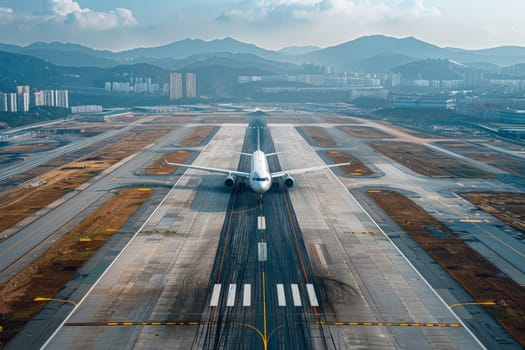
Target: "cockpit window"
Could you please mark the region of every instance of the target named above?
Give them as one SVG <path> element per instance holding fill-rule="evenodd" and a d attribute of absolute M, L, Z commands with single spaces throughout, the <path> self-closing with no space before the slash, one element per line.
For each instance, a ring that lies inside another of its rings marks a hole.
<path fill-rule="evenodd" d="M 270 180 L 266 177 L 264 178 L 259 178 L 256 177 L 252 178 L 253 181 L 262 182 Z"/>

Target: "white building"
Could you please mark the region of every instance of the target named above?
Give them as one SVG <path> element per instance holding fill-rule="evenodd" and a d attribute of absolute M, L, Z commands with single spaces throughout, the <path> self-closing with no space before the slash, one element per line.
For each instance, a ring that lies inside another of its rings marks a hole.
<path fill-rule="evenodd" d="M 74 113 L 78 114 L 79 113 L 99 113 L 103 111 L 103 107 L 100 105 L 81 105 L 79 106 L 72 106 L 71 108 L 71 112 Z"/>
<path fill-rule="evenodd" d="M 45 90 L 43 91 L 44 95 L 44 106 L 55 106 L 55 90 Z"/>
<path fill-rule="evenodd" d="M 181 99 L 183 96 L 183 84 L 182 73 L 175 72 L 171 72 L 173 73 L 170 73 L 170 99 L 172 100 Z"/>
<path fill-rule="evenodd" d="M 17 94 L 15 93 L 0 93 L 0 111 L 7 112 L 13 112 L 13 113 L 18 111 L 17 104 Z"/>
<path fill-rule="evenodd" d="M 45 98 L 44 91 L 38 90 L 33 92 L 33 98 L 32 100 L 33 106 L 41 106 L 45 105 Z"/>
<path fill-rule="evenodd" d="M 69 108 L 68 91 L 69 90 L 55 90 L 55 106 L 58 107 L 65 108 Z"/>
<path fill-rule="evenodd" d="M 19 111 L 23 112 L 27 112 L 29 111 L 30 103 L 30 94 L 25 92 L 24 92 L 20 94 L 17 94 L 17 106 Z"/>
<path fill-rule="evenodd" d="M 185 84 L 186 89 L 185 90 L 186 94 L 186 98 L 193 98 L 197 97 L 197 83 L 196 74 L 194 73 L 186 73 L 186 86 Z"/>

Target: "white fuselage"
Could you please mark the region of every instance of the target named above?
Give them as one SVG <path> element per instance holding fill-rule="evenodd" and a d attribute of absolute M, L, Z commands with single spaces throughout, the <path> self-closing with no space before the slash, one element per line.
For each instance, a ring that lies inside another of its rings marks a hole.
<path fill-rule="evenodd" d="M 252 190 L 257 193 L 261 194 L 268 191 L 271 188 L 272 182 L 271 174 L 269 168 L 267 159 L 265 153 L 259 150 L 253 151 L 251 162 L 251 168 L 249 181 L 249 185 Z"/>

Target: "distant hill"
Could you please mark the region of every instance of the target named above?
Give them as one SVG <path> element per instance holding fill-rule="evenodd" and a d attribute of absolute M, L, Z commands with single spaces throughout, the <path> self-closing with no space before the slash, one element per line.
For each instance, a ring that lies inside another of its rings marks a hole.
<path fill-rule="evenodd" d="M 198 39 L 187 39 L 156 47 L 146 48 L 139 48 L 120 52 L 115 55 L 120 59 L 133 59 L 139 57 L 143 57 L 160 58 L 167 57 L 179 59 L 200 54 L 211 53 L 244 53 L 253 54 L 268 59 L 278 59 L 282 57 L 278 52 L 263 49 L 251 44 L 244 43 L 228 37 L 228 38 L 206 41 Z"/>
<path fill-rule="evenodd" d="M 254 71 L 261 70 L 272 71 L 272 74 L 282 74 L 295 72 L 300 70 L 300 66 L 291 63 L 269 60 L 253 54 L 233 53 L 224 52 L 222 53 L 207 53 L 190 56 L 183 59 L 163 58 L 156 58 L 142 57 L 133 61 L 136 62 L 141 62 L 156 65 L 165 69 L 174 71 L 177 70 L 183 70 L 188 66 L 204 62 L 210 62 L 214 60 L 221 61 L 228 66 L 240 68 L 243 67 L 254 67 Z M 249 73 L 253 74 L 257 73 Z"/>
<path fill-rule="evenodd" d="M 55 65 L 35 57 L 4 52 L 0 51 L 0 91 L 12 91 L 16 85 L 29 85 L 33 88 L 42 89 L 52 89 L 65 88 L 70 89 L 90 87 L 98 87 L 102 88 L 105 81 L 122 81 L 124 77 L 132 76 L 157 78 L 167 82 L 168 78 L 169 72 L 161 68 L 146 64 L 139 64 L 113 67 L 109 68 L 87 67 L 65 67 Z"/>
<path fill-rule="evenodd" d="M 351 61 L 373 57 L 390 56 L 394 56 L 399 55 L 417 58 L 422 57 L 443 57 L 444 53 L 443 49 L 416 39 L 412 37 L 401 39 L 378 35 L 364 37 L 335 46 L 307 54 L 301 57 L 305 60 L 333 66 L 339 68 Z"/>
<path fill-rule="evenodd" d="M 286 55 L 302 55 L 310 53 L 316 51 L 322 50 L 322 48 L 321 47 L 313 46 L 293 46 L 289 47 L 283 48 L 277 51 L 280 53 Z"/>
<path fill-rule="evenodd" d="M 341 65 L 341 68 L 348 72 L 366 72 L 385 73 L 390 71 L 394 67 L 400 66 L 418 60 L 415 58 L 398 54 L 392 55 L 382 55 L 365 58 L 351 60 Z"/>
<path fill-rule="evenodd" d="M 0 51 L 0 91 L 13 91 L 15 85 L 20 85 L 24 84 L 33 85 L 38 84 L 42 89 L 51 86 L 61 87 L 60 79 L 62 75 L 59 69 L 55 66 L 38 58 L 30 56 L 16 54 Z"/>
<path fill-rule="evenodd" d="M 495 64 L 500 66 L 509 65 L 520 63 L 525 63 L 525 47 L 502 47 L 480 50 L 467 50 L 455 48 L 444 48 L 410 37 L 400 39 L 381 35 L 374 35 L 370 36 L 366 36 L 334 46 L 300 56 L 301 60 L 327 65 L 333 66 L 339 69 L 346 69 L 350 66 L 349 63 L 373 57 L 388 57 L 386 56 L 399 57 L 403 56 L 411 57 L 415 60 L 430 58 L 445 58 L 460 62 L 464 64 L 475 63 L 482 63 Z"/>
<path fill-rule="evenodd" d="M 415 79 L 436 80 L 459 80 L 463 79 L 463 74 L 465 67 L 457 64 L 447 59 L 425 59 L 427 60 L 416 61 L 390 69 L 394 72 L 401 73 L 403 78 L 415 80 Z"/>

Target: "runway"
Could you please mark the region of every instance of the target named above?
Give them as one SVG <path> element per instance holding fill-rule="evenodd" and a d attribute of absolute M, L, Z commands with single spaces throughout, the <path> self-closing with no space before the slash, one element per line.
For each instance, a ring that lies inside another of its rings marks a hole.
<path fill-rule="evenodd" d="M 265 194 L 263 206 L 257 205 L 257 196 L 241 185 L 232 192 L 224 187 L 222 175 L 204 175 L 188 170 L 126 248 L 75 309 L 71 316 L 46 345 L 47 349 L 113 348 L 158 349 L 168 347 L 177 349 L 200 348 L 286 348 L 344 349 L 356 347 L 377 349 L 480 348 L 479 344 L 387 238 L 329 170 L 296 177 L 296 186 L 289 191 L 276 188 Z M 199 165 L 227 168 L 245 167 L 247 159 L 235 152 L 254 150 L 253 136 L 248 133 L 244 142 L 245 125 L 228 125 L 221 128 L 195 161 Z M 282 168 L 298 168 L 323 162 L 290 124 L 269 128 Z M 272 147 L 269 135 L 264 136 L 263 150 L 270 152 Z M 276 157 L 270 157 L 272 171 L 279 167 Z M 370 234 L 350 234 L 358 231 Z"/>
<path fill-rule="evenodd" d="M 262 205 L 258 205 L 258 196 L 246 186 L 239 187 L 232 195 L 230 213 L 223 229 L 209 289 L 207 304 L 204 309 L 202 323 L 198 336 L 197 348 L 211 349 L 284 348 L 304 349 L 315 348 L 333 348 L 333 341 L 320 324 L 322 314 L 310 264 L 287 192 L 282 185 L 266 193 Z M 251 153 L 256 147 L 256 134 L 254 129 L 248 129 L 243 152 Z M 261 149 L 267 153 L 274 152 L 266 129 L 261 135 Z M 249 171 L 250 157 L 242 156 L 240 170 Z M 269 157 L 271 171 L 281 170 L 276 157 Z"/>

